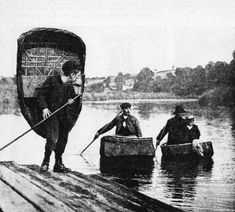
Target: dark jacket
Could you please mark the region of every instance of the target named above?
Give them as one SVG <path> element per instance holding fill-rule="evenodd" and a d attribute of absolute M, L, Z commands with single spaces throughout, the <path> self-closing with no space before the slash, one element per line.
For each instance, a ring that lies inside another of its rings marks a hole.
<path fill-rule="evenodd" d="M 124 119 L 123 115 L 119 115 L 121 116 L 118 116 L 109 123 L 104 126 L 97 131 L 99 132 L 97 133 L 102 134 L 110 130 L 115 126 L 116 126 L 116 134 L 119 135 L 123 136 L 134 135 L 138 137 L 142 137 L 142 134 L 138 120 L 133 116 L 131 115 L 129 115 L 125 121 L 126 121 L 126 130 L 123 129 L 123 125 Z M 125 130 L 125 134 L 124 132 Z"/>
<path fill-rule="evenodd" d="M 44 83 L 38 92 L 38 103 L 41 110 L 47 108 L 52 112 L 53 112 L 60 107 L 65 104 L 68 100 L 69 99 L 74 97 L 75 96 L 75 92 L 72 84 L 70 83 L 63 83 L 60 76 L 52 76 L 54 77 L 49 77 Z"/>
<path fill-rule="evenodd" d="M 161 141 L 168 132 L 168 139 L 167 143 L 168 145 L 173 144 L 178 144 L 187 143 L 189 142 L 187 134 L 187 130 L 186 123 L 181 117 L 176 116 L 168 120 L 164 128 L 162 129 L 157 137 L 157 140 Z"/>
<path fill-rule="evenodd" d="M 53 112 L 62 106 L 67 103 L 70 98 L 74 98 L 76 95 L 72 84 L 70 83 L 63 83 L 60 76 L 54 76 L 47 79 L 39 90 L 37 95 L 37 99 L 40 110 L 47 108 L 52 112 Z M 56 117 L 60 120 L 67 121 L 67 123 L 69 131 L 71 130 L 74 125 L 81 109 L 81 105 L 79 105 L 79 102 L 81 102 L 79 98 L 77 98 L 75 102 L 71 105 L 68 105 L 61 110 L 56 114 Z"/>
<path fill-rule="evenodd" d="M 191 142 L 195 139 L 199 139 L 200 137 L 200 132 L 197 125 L 193 124 L 191 129 L 190 130 L 187 126 L 187 132 L 186 130 L 187 133 L 187 137 L 188 135 L 189 142 Z"/>

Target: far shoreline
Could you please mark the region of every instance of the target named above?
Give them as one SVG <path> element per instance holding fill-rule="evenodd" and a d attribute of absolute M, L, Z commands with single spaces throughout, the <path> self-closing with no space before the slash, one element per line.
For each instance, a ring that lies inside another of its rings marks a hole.
<path fill-rule="evenodd" d="M 172 98 L 168 99 L 125 99 L 109 100 L 83 100 L 83 103 L 89 103 L 87 104 L 92 103 L 90 104 L 95 103 L 108 103 L 125 102 L 137 103 L 140 102 L 195 102 L 199 100 L 195 98 L 186 99 L 184 98 L 181 99 L 177 98 L 174 99 Z"/>

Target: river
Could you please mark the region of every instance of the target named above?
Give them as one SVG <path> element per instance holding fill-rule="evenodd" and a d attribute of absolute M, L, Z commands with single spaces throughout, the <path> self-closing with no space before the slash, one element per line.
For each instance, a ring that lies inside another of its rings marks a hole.
<path fill-rule="evenodd" d="M 212 141 L 214 150 L 213 160 L 195 161 L 175 162 L 163 161 L 160 148 L 157 149 L 155 159 L 148 161 L 133 161 L 128 163 L 120 161 L 116 163 L 108 163 L 100 160 L 99 152 L 100 142 L 100 137 L 85 151 L 82 158 L 79 154 L 92 140 L 97 130 L 102 126 L 112 120 L 120 110 L 120 101 L 98 102 L 84 102 L 82 111 L 76 124 L 69 136 L 69 141 L 64 156 L 64 163 L 74 170 L 87 174 L 100 174 L 111 179 L 123 184 L 151 197 L 187 211 L 235 211 L 235 114 L 226 108 L 200 108 L 196 101 L 174 100 L 150 101 L 146 100 L 138 101 L 130 101 L 132 105 L 131 113 L 140 121 L 141 126 L 144 137 L 153 137 L 155 142 L 155 138 L 168 119 L 172 117 L 172 113 L 176 104 L 181 104 L 194 115 L 196 124 L 198 125 L 201 132 L 201 140 Z M 44 145 L 45 143 L 42 138 L 32 131 L 0 153 L 0 160 L 3 161 L 13 160 L 21 164 L 36 164 L 40 165 L 43 158 Z M 0 133 L 1 137 L 0 146 L 6 144 L 25 131 L 29 129 L 28 124 L 22 116 L 17 113 L 15 114 L 4 114 L 0 115 Z M 103 135 L 111 135 L 115 133 L 114 129 Z M 54 159 L 52 157 L 50 169 L 53 168 Z M 165 137 L 162 142 L 166 141 Z"/>

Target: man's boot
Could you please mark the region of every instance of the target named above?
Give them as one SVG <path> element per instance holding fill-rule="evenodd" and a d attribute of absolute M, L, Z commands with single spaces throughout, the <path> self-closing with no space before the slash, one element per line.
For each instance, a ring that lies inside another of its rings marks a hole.
<path fill-rule="evenodd" d="M 49 161 L 44 161 L 44 159 L 41 165 L 40 170 L 42 172 L 47 172 L 49 168 Z"/>
<path fill-rule="evenodd" d="M 41 172 L 45 172 L 48 171 L 49 167 L 50 157 L 52 151 L 50 149 L 46 149 L 44 154 L 44 158 L 42 163 L 40 169 Z"/>
<path fill-rule="evenodd" d="M 69 172 L 72 170 L 69 168 L 65 167 L 62 161 L 62 157 L 60 156 L 58 156 L 60 157 L 56 156 L 55 163 L 53 170 L 54 172 L 65 173 Z"/>

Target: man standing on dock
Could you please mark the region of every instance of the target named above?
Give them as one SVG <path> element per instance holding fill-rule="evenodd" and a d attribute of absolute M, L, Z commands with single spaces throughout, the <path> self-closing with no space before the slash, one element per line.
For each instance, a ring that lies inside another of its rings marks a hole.
<path fill-rule="evenodd" d="M 82 66 L 80 65 L 79 61 L 73 60 L 69 60 L 63 64 L 62 69 L 62 74 L 59 76 L 53 76 L 48 78 L 45 82 L 41 88 L 38 93 L 38 99 L 37 99 L 39 107 L 42 111 L 42 115 L 44 119 L 50 116 L 51 113 L 59 108 L 63 105 L 67 103 L 70 105 L 74 103 L 73 99 L 76 95 L 72 83 L 76 81 L 80 75 Z M 56 152 L 55 153 L 55 164 L 53 170 L 55 172 L 67 172 L 71 171 L 70 169 L 65 167 L 62 161 L 62 155 L 64 152 L 67 143 L 69 131 L 71 130 L 71 122 L 70 118 L 74 118 L 69 113 L 69 105 L 61 110 L 55 115 L 51 117 L 47 120 L 45 124 L 46 136 L 46 141 L 44 157 L 41 167 L 41 171 L 48 171 L 50 158 L 52 151 Z"/>
<path fill-rule="evenodd" d="M 96 134 L 94 139 L 98 138 L 99 136 L 100 135 L 110 130 L 114 127 L 116 126 L 116 135 L 123 136 L 133 136 L 142 137 L 142 133 L 140 127 L 139 122 L 134 116 L 130 115 L 130 111 L 131 105 L 130 103 L 122 103 L 120 106 L 122 110 L 122 114 L 117 116 L 109 123 L 104 126 L 98 130 Z"/>

